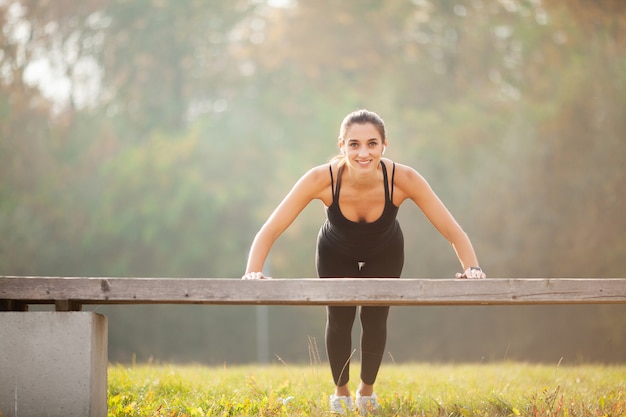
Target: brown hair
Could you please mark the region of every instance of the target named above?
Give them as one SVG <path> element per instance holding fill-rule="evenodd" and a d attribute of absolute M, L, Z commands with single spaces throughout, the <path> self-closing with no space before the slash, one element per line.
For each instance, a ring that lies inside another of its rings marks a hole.
<path fill-rule="evenodd" d="M 348 114 L 344 119 L 341 125 L 339 135 L 339 141 L 345 140 L 345 135 L 352 124 L 362 124 L 371 123 L 378 131 L 381 136 L 382 141 L 386 142 L 386 133 L 383 119 L 377 114 L 371 111 L 364 109 L 360 109 Z"/>

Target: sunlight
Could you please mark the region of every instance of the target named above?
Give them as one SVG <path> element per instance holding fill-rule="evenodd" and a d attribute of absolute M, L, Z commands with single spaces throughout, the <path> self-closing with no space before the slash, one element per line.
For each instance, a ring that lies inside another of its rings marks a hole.
<path fill-rule="evenodd" d="M 287 8 L 293 6 L 295 2 L 294 0 L 267 0 L 267 4 L 272 7 L 281 8 Z"/>

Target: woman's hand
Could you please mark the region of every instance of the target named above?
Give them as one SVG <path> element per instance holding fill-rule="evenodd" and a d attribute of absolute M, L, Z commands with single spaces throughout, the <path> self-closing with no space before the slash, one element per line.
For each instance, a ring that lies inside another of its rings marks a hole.
<path fill-rule="evenodd" d="M 486 278 L 486 274 L 482 271 L 480 267 L 469 267 L 469 268 L 464 271 L 466 272 L 460 273 L 456 273 L 456 278 L 465 279 L 484 279 Z"/>
<path fill-rule="evenodd" d="M 271 277 L 267 277 L 261 272 L 249 272 L 245 274 L 242 277 L 243 280 L 255 280 L 268 279 L 272 279 Z"/>

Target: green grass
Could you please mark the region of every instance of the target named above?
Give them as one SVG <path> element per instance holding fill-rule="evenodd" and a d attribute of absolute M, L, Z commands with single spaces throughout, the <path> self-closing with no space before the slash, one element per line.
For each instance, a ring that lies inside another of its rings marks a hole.
<path fill-rule="evenodd" d="M 382 407 L 378 416 L 474 416 L 478 417 L 511 416 L 584 416 L 603 417 L 626 416 L 626 366 L 602 366 L 590 365 L 568 366 L 558 365 L 550 366 L 519 363 L 496 363 L 492 364 L 404 364 L 382 365 L 376 389 Z M 329 370 L 325 365 L 297 366 L 286 365 L 217 367 L 164 365 L 138 365 L 132 366 L 112 365 L 108 372 L 109 385 L 108 400 L 109 416 L 197 416 L 328 416 L 328 397 L 333 388 Z M 353 391 L 358 374 L 358 363 L 352 363 Z"/>

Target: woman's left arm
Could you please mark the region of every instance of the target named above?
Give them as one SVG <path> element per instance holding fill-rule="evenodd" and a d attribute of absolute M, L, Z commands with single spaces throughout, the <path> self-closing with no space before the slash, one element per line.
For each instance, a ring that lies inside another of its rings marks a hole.
<path fill-rule="evenodd" d="M 484 278 L 485 274 L 480 269 L 478 260 L 471 242 L 468 236 L 433 190 L 425 179 L 415 170 L 407 166 L 396 164 L 395 186 L 394 193 L 400 203 L 407 198 L 413 200 L 432 224 L 448 241 L 452 245 L 465 273 L 456 275 L 460 278 Z"/>

